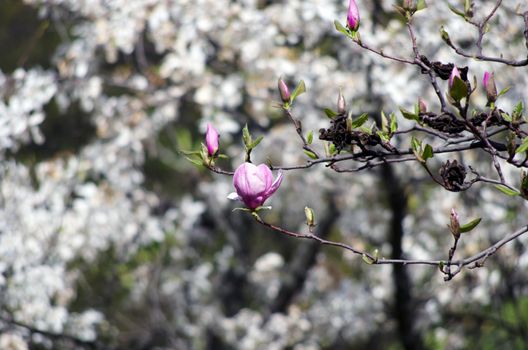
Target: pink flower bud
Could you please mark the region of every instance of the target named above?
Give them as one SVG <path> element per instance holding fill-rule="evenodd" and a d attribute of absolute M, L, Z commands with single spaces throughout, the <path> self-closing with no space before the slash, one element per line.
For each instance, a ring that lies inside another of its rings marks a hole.
<path fill-rule="evenodd" d="M 413 0 L 404 0 L 403 3 L 403 8 L 406 10 L 416 10 L 416 7 Z"/>
<path fill-rule="evenodd" d="M 273 176 L 271 171 L 267 165 L 263 164 L 256 166 L 254 164 L 246 162 L 239 166 L 234 173 L 233 184 L 236 190 L 236 196 L 229 195 L 229 199 L 239 199 L 250 209 L 254 209 L 260 206 L 262 206 L 267 199 L 272 196 L 279 187 L 283 179 L 283 175 L 281 171 L 275 180 L 273 180 Z"/>
<path fill-rule="evenodd" d="M 289 89 L 287 85 L 282 78 L 279 78 L 278 83 L 278 87 L 281 98 L 281 100 L 285 103 L 289 102 L 291 95 Z"/>
<path fill-rule="evenodd" d="M 348 9 L 347 18 L 347 25 L 350 30 L 356 31 L 359 27 L 360 21 L 360 17 L 358 8 L 355 0 L 350 0 Z"/>
<path fill-rule="evenodd" d="M 219 148 L 219 135 L 216 129 L 209 123 L 207 125 L 206 138 L 205 136 L 206 145 L 208 152 L 209 156 L 211 156 L 215 155 Z"/>
<path fill-rule="evenodd" d="M 459 77 L 457 78 L 461 79 L 461 76 L 459 71 L 457 67 L 455 65 L 454 68 L 453 68 L 449 78 L 449 88 L 451 89 L 453 86 L 454 81 L 455 77 Z"/>
<path fill-rule="evenodd" d="M 492 71 L 491 73 L 486 71 L 484 74 L 483 81 L 483 85 L 486 91 L 487 98 L 489 102 L 494 102 L 497 98 L 497 91 L 494 79 L 494 74 Z"/>
<path fill-rule="evenodd" d="M 418 100 L 419 112 L 422 113 L 427 113 L 427 105 L 425 101 L 420 97 Z"/>
<path fill-rule="evenodd" d="M 454 237 L 457 238 L 460 236 L 460 229 L 459 216 L 455 209 L 453 208 L 451 209 L 450 222 L 450 229 Z"/>
<path fill-rule="evenodd" d="M 346 111 L 346 101 L 340 89 L 337 102 L 337 110 L 338 114 L 344 114 Z"/>

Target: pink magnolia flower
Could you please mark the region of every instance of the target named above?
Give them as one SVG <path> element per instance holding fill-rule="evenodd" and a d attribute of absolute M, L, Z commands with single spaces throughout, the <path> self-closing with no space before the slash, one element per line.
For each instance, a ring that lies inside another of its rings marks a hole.
<path fill-rule="evenodd" d="M 452 88 L 453 86 L 454 81 L 455 77 L 458 77 L 460 80 L 461 78 L 460 72 L 456 66 L 453 67 L 455 68 L 453 68 L 449 78 L 449 88 Z"/>
<path fill-rule="evenodd" d="M 209 123 L 207 125 L 206 138 L 205 136 L 206 145 L 208 152 L 209 156 L 211 156 L 215 155 L 219 148 L 219 135 L 216 129 Z"/>
<path fill-rule="evenodd" d="M 359 27 L 360 21 L 360 17 L 358 8 L 355 0 L 350 0 L 348 9 L 347 18 L 347 25 L 350 30 L 357 30 Z"/>
<path fill-rule="evenodd" d="M 283 175 L 280 171 L 277 177 L 274 181 L 271 170 L 264 163 L 257 166 L 251 163 L 246 162 L 239 166 L 234 173 L 233 184 L 237 192 L 230 194 L 228 198 L 241 200 L 249 209 L 254 209 L 260 206 L 262 206 L 267 199 L 272 196 L 279 187 L 283 179 Z"/>
<path fill-rule="evenodd" d="M 486 91 L 486 96 L 487 94 L 488 101 L 493 102 L 497 99 L 497 91 L 494 78 L 494 74 L 492 71 L 491 73 L 486 71 L 484 74 L 483 81 L 483 85 Z"/>

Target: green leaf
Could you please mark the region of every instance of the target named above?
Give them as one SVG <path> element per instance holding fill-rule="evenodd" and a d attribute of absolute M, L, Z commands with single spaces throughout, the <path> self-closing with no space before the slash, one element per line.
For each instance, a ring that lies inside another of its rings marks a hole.
<path fill-rule="evenodd" d="M 348 37 L 350 37 L 350 33 L 348 29 L 341 24 L 338 20 L 335 20 L 334 23 L 336 30 L 340 32 Z"/>
<path fill-rule="evenodd" d="M 202 166 L 203 165 L 203 161 L 202 159 L 198 160 L 199 159 L 194 159 L 190 157 L 184 155 L 184 158 L 191 162 L 192 163 L 198 166 Z"/>
<path fill-rule="evenodd" d="M 262 210 L 270 210 L 273 208 L 270 206 L 260 206 L 256 208 L 255 208 L 253 212 L 254 213 L 255 213 Z"/>
<path fill-rule="evenodd" d="M 369 265 L 370 265 L 374 264 L 374 260 L 372 259 L 367 255 L 363 253 L 362 256 L 363 261 Z"/>
<path fill-rule="evenodd" d="M 403 16 L 404 18 L 406 15 L 406 10 L 402 7 L 397 5 L 393 5 L 393 6 L 397 12 Z"/>
<path fill-rule="evenodd" d="M 421 153 L 418 151 L 420 151 L 422 146 L 422 142 L 418 140 L 418 139 L 413 136 L 411 140 L 411 146 L 413 150 L 419 153 Z"/>
<path fill-rule="evenodd" d="M 361 127 L 368 119 L 368 114 L 366 113 L 364 113 L 357 118 L 358 119 L 353 120 L 351 124 L 351 128 L 354 129 Z"/>
<path fill-rule="evenodd" d="M 312 144 L 313 140 L 313 131 L 310 131 L 307 135 L 307 142 L 308 144 Z"/>
<path fill-rule="evenodd" d="M 314 159 L 318 159 L 317 155 L 314 153 L 308 150 L 303 150 L 303 151 L 309 158 Z"/>
<path fill-rule="evenodd" d="M 422 157 L 425 161 L 426 160 L 433 157 L 433 149 L 431 145 L 427 144 L 426 145 L 423 150 Z"/>
<path fill-rule="evenodd" d="M 461 17 L 465 20 L 466 18 L 465 13 L 463 11 L 459 10 L 451 5 L 449 3 L 448 5 L 449 9 L 454 13 L 459 16 Z"/>
<path fill-rule="evenodd" d="M 251 145 L 252 141 L 251 135 L 250 135 L 247 124 L 245 124 L 245 125 L 242 131 L 243 131 L 243 140 L 246 147 L 246 148 L 250 148 L 249 146 Z"/>
<path fill-rule="evenodd" d="M 514 108 L 514 113 L 520 116 L 522 114 L 524 110 L 524 106 L 522 101 L 521 101 L 517 103 Z"/>
<path fill-rule="evenodd" d="M 217 157 L 221 159 L 229 159 L 229 157 L 227 155 L 223 154 L 219 154 Z"/>
<path fill-rule="evenodd" d="M 313 209 L 309 207 L 305 206 L 304 211 L 306 219 L 306 224 L 311 227 L 313 227 L 315 224 L 315 214 Z"/>
<path fill-rule="evenodd" d="M 425 160 L 422 155 L 423 154 L 422 149 L 422 142 L 413 136 L 412 135 L 411 142 L 411 147 L 414 154 L 418 161 L 423 164 L 424 162 L 425 164 Z"/>
<path fill-rule="evenodd" d="M 402 107 L 399 107 L 400 111 L 405 119 L 419 121 L 419 117 L 418 115 L 411 112 Z"/>
<path fill-rule="evenodd" d="M 440 261 L 438 265 L 438 267 L 440 271 L 441 272 L 443 273 L 444 271 L 445 261 Z"/>
<path fill-rule="evenodd" d="M 513 117 L 508 114 L 504 112 L 502 112 L 501 115 L 503 118 L 505 120 L 511 123 L 513 119 L 511 118 Z"/>
<path fill-rule="evenodd" d="M 460 233 L 464 233 L 468 232 L 472 230 L 481 222 L 481 218 L 477 218 L 465 224 L 460 226 Z"/>
<path fill-rule="evenodd" d="M 419 11 L 424 9 L 427 8 L 427 5 L 425 0 L 418 0 L 418 2 L 416 6 L 416 11 Z"/>
<path fill-rule="evenodd" d="M 471 10 L 471 0 L 465 0 L 464 5 L 464 11 L 467 15 Z"/>
<path fill-rule="evenodd" d="M 293 102 L 296 98 L 297 97 L 303 93 L 306 92 L 306 88 L 305 84 L 303 80 L 301 80 L 292 93 L 290 99 L 291 103 L 293 103 Z"/>
<path fill-rule="evenodd" d="M 327 108 L 326 109 L 325 107 L 324 112 L 328 118 L 333 119 L 339 114 L 331 109 Z"/>
<path fill-rule="evenodd" d="M 442 40 L 448 44 L 450 44 L 451 43 L 450 38 L 448 32 L 443 28 L 445 27 L 441 26 L 440 31 Z"/>
<path fill-rule="evenodd" d="M 497 97 L 499 97 L 505 94 L 509 91 L 511 87 L 507 87 L 503 89 L 498 93 Z"/>
<path fill-rule="evenodd" d="M 451 88 L 450 89 L 450 94 L 452 98 L 456 101 L 460 101 L 463 98 L 467 97 L 468 93 L 468 87 L 466 83 L 461 79 L 460 78 L 455 76 L 453 80 L 453 84 Z"/>
<path fill-rule="evenodd" d="M 381 140 L 385 142 L 389 142 L 390 141 L 390 137 L 389 136 L 386 132 L 379 130 L 378 129 L 377 134 L 380 138 Z"/>
<path fill-rule="evenodd" d="M 237 207 L 233 209 L 232 212 L 239 211 L 243 211 L 252 213 L 252 210 L 244 207 Z"/>
<path fill-rule="evenodd" d="M 523 141 L 520 146 L 516 149 L 515 153 L 522 153 L 527 151 L 528 149 L 528 137 L 527 137 L 523 139 Z"/>
<path fill-rule="evenodd" d="M 361 126 L 357 129 L 360 131 L 369 135 L 372 135 L 373 129 L 371 125 L 371 127 Z"/>
<path fill-rule="evenodd" d="M 393 113 L 391 113 L 390 118 L 390 130 L 391 134 L 394 134 L 397 130 L 398 127 L 396 115 Z"/>
<path fill-rule="evenodd" d="M 495 185 L 496 188 L 505 194 L 509 196 L 516 196 L 520 194 L 517 190 L 514 190 L 502 185 Z"/>
<path fill-rule="evenodd" d="M 335 144 L 332 143 L 329 145 L 329 149 L 330 155 L 334 155 L 338 152 L 337 151 Z"/>
<path fill-rule="evenodd" d="M 260 136 L 253 142 L 252 142 L 249 148 L 253 149 L 254 148 L 262 141 L 263 137 L 264 136 Z"/>
<path fill-rule="evenodd" d="M 207 162 L 205 161 L 209 160 L 209 156 L 207 147 L 202 143 L 201 146 L 200 156 L 199 156 L 203 162 Z"/>
<path fill-rule="evenodd" d="M 381 123 L 383 132 L 388 132 L 389 127 L 389 123 L 388 119 L 385 114 L 384 111 L 381 111 Z"/>
<path fill-rule="evenodd" d="M 194 155 L 200 155 L 201 153 L 201 151 L 193 151 L 179 150 L 179 151 L 181 154 L 189 156 Z"/>

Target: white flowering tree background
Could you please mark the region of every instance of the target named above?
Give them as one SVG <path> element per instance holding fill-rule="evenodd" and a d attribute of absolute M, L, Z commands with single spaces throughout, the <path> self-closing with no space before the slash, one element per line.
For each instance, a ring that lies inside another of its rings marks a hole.
<path fill-rule="evenodd" d="M 525 110 L 528 81 L 528 5 L 522 0 L 429 1 L 423 10 L 423 1 L 357 0 L 360 28 L 346 28 L 348 1 L 314 0 L 3 0 L 0 9 L 0 349 L 449 349 L 526 349 L 528 342 L 528 266 L 527 203 Z M 226 198 L 234 190 L 232 173 L 247 160 L 282 170 L 282 184 L 265 203 L 273 208 L 252 214 L 235 208 L 245 205 Z M 213 144 L 204 140 L 208 123 L 221 135 L 216 155 L 188 153 Z M 336 142 L 339 113 L 347 130 L 358 127 L 354 146 Z M 291 92 L 302 79 L 307 92 L 292 99 L 280 94 L 276 84 L 280 77 Z M 376 122 L 381 133 L 372 149 L 361 139 Z M 492 73 L 500 97 L 481 83 L 484 73 Z M 461 77 L 436 79 L 446 68 L 461 67 Z M 249 153 L 245 124 L 253 139 L 264 137 Z M 475 218 L 482 220 L 471 232 L 463 233 L 465 224 Z M 479 122 L 460 117 L 470 95 L 472 105 L 464 110 Z M 394 127 L 383 135 L 382 118 Z M 433 121 L 450 113 L 455 121 Z M 459 99 L 460 87 L 472 87 Z M 347 106 L 335 105 L 340 94 Z"/>

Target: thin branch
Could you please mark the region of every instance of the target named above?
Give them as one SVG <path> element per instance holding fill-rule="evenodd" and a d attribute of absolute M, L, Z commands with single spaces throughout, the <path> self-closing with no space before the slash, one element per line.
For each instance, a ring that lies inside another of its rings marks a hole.
<path fill-rule="evenodd" d="M 457 266 L 457 269 L 453 271 L 449 270 L 448 276 L 450 276 L 449 280 L 459 273 L 463 267 L 473 264 L 470 268 L 478 267 L 482 266 L 484 260 L 498 251 L 501 247 L 522 235 L 528 231 L 528 225 L 523 227 L 509 235 L 505 237 L 489 247 L 474 255 L 464 259 L 452 260 L 452 255 L 456 246 L 456 241 L 450 257 L 448 261 L 443 260 L 411 259 L 392 259 L 378 258 L 370 253 L 341 242 L 330 241 L 317 236 L 311 233 L 302 233 L 294 232 L 266 222 L 257 215 L 254 215 L 255 220 L 262 225 L 271 229 L 281 234 L 295 238 L 313 240 L 319 242 L 320 244 L 338 247 L 349 251 L 357 255 L 361 255 L 373 265 L 393 264 L 414 265 L 431 265 L 440 267 L 443 266 Z M 447 273 L 442 270 L 443 273 Z"/>
<path fill-rule="evenodd" d="M 287 116 L 294 125 L 297 133 L 303 144 L 303 149 L 304 149 L 312 153 L 319 158 L 320 158 L 318 152 L 311 147 L 303 134 L 302 124 L 300 120 L 295 118 L 294 117 L 291 111 L 291 107 L 287 108 L 283 108 L 283 110 Z"/>
<path fill-rule="evenodd" d="M 364 43 L 359 39 L 354 40 L 354 41 L 357 45 L 366 50 L 374 53 L 384 58 L 385 58 L 398 62 L 406 64 L 415 65 L 416 63 L 415 61 L 390 55 L 386 54 L 383 50 L 384 49 L 375 49 Z"/>
<path fill-rule="evenodd" d="M 37 328 L 32 326 L 15 320 L 9 316 L 0 316 L 0 320 L 5 323 L 14 326 L 23 328 L 33 334 L 39 334 L 48 338 L 54 341 L 67 341 L 81 347 L 86 348 L 100 350 L 110 350 L 111 348 L 104 345 L 99 342 L 95 341 L 87 341 L 71 335 L 43 330 Z"/>
<path fill-rule="evenodd" d="M 517 67 L 528 65 L 528 58 L 521 60 L 506 59 L 502 57 L 493 57 L 484 55 L 483 52 L 482 42 L 487 30 L 488 23 L 494 15 L 502 3 L 502 0 L 498 0 L 491 11 L 482 22 L 467 21 L 478 28 L 478 36 L 475 44 L 477 47 L 477 52 L 473 54 L 467 53 L 456 46 L 451 40 L 446 41 L 447 45 L 453 49 L 458 55 L 468 58 L 475 59 L 481 61 L 495 62 Z M 528 11 L 522 14 L 525 24 L 524 35 L 526 39 L 528 48 Z"/>

